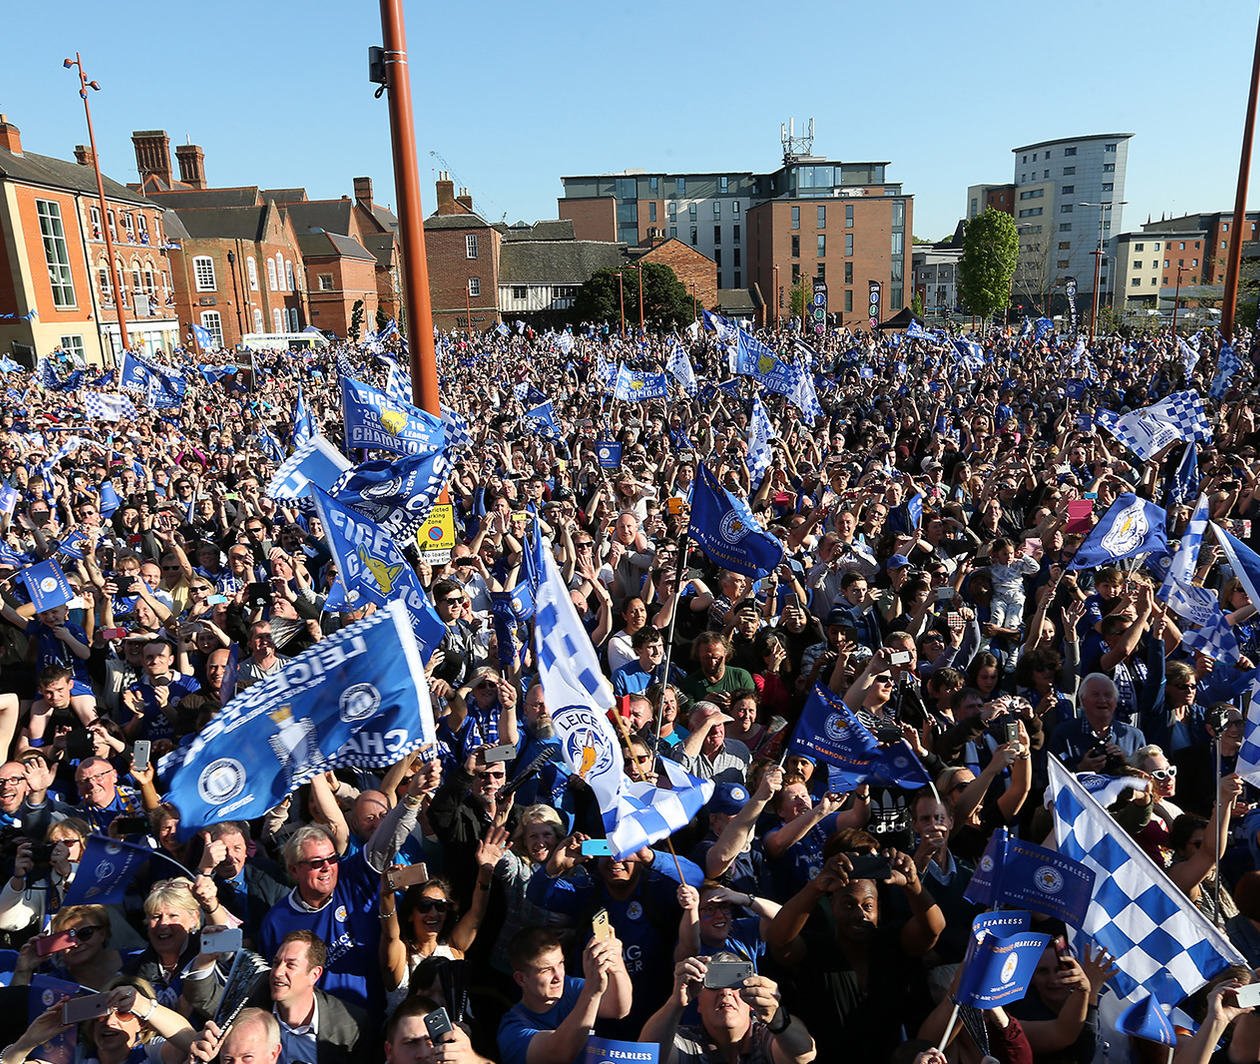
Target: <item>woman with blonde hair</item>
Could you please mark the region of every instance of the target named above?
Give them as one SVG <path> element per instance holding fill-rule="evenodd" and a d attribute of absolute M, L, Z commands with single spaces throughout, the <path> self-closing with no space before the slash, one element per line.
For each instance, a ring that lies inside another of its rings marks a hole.
<path fill-rule="evenodd" d="M 43 961 L 35 951 L 34 940 L 28 941 L 19 953 L 11 983 L 15 986 L 29 985 L 31 976 L 38 970 L 90 987 L 104 986 L 122 970 L 122 957 L 111 941 L 109 912 L 103 905 L 75 905 L 61 908 L 51 918 L 51 934 L 55 936 L 63 932 L 74 932 L 65 941 L 64 948 L 56 950 Z"/>
<path fill-rule="evenodd" d="M 180 999 L 183 969 L 198 953 L 198 934 L 206 914 L 208 923 L 226 926 L 231 916 L 218 903 L 217 892 L 211 879 L 202 875 L 197 882 L 181 877 L 155 882 L 144 901 L 144 926 L 149 946 L 126 956 L 123 970 L 126 974 L 147 980 L 156 988 L 157 998 L 162 1004 L 174 1006 Z"/>

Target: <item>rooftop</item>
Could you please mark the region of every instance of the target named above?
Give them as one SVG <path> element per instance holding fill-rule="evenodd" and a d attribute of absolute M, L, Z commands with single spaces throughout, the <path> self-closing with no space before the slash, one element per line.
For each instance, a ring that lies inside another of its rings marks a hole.
<path fill-rule="evenodd" d="M 0 147 L 0 176 L 12 180 L 95 195 L 97 191 L 94 168 L 73 162 L 28 152 L 18 155 Z M 103 175 L 103 184 L 107 198 L 139 204 L 147 203 L 146 199 L 136 191 Z"/>
<path fill-rule="evenodd" d="M 1052 139 L 1029 144 L 1011 149 L 1015 153 L 1037 149 L 1047 146 L 1078 143 L 1099 140 L 1126 140 L 1133 137 L 1134 133 L 1102 133 Z"/>
<path fill-rule="evenodd" d="M 504 284 L 581 284 L 600 270 L 616 268 L 624 264 L 625 244 L 608 242 L 569 240 L 553 240 L 533 241 L 515 240 L 504 242 L 501 253 L 499 283 Z"/>

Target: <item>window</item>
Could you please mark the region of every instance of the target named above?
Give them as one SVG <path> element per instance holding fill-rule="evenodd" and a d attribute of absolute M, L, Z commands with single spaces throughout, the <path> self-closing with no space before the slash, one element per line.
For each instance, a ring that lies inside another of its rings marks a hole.
<path fill-rule="evenodd" d="M 719 191 L 724 194 L 729 191 L 729 177 L 725 175 L 719 176 Z"/>
<path fill-rule="evenodd" d="M 107 306 L 113 306 L 113 294 L 111 273 L 105 261 L 101 260 L 98 264 L 97 269 L 98 284 L 103 304 Z"/>
<path fill-rule="evenodd" d="M 826 272 L 826 267 L 824 262 L 817 262 L 816 275 L 820 280 L 825 280 Z"/>
<path fill-rule="evenodd" d="M 826 228 L 826 205 L 819 205 L 817 208 L 817 218 L 816 227 L 821 230 Z"/>
<path fill-rule="evenodd" d="M 1059 259 L 1057 263 L 1057 268 L 1062 269 L 1067 269 L 1070 265 L 1070 260 L 1066 259 Z"/>
<path fill-rule="evenodd" d="M 135 231 L 134 220 L 131 212 L 123 212 L 122 216 L 123 226 L 128 242 L 135 242 Z"/>
<path fill-rule="evenodd" d="M 1026 155 L 1022 156 L 1021 163 L 1023 164 L 1027 164 L 1029 160 L 1028 161 L 1028 156 L 1025 154 Z"/>
<path fill-rule="evenodd" d="M 826 254 L 826 236 L 820 233 L 817 237 L 817 248 L 816 253 L 818 258 L 823 258 Z"/>
<path fill-rule="evenodd" d="M 1064 149 L 1064 155 L 1067 157 L 1071 157 L 1077 155 L 1077 147 L 1068 147 Z"/>
<path fill-rule="evenodd" d="M 799 280 L 801 275 L 801 271 L 799 263 L 793 263 L 791 269 L 791 280 L 793 284 L 797 283 Z"/>
<path fill-rule="evenodd" d="M 1227 242 L 1223 240 L 1220 243 L 1221 250 L 1227 250 Z"/>
<path fill-rule="evenodd" d="M 1186 244 L 1183 240 L 1178 243 L 1178 250 L 1183 251 L 1186 249 Z"/>
<path fill-rule="evenodd" d="M 853 291 L 846 289 L 844 295 L 843 308 L 845 312 L 852 312 L 853 308 Z"/>
<path fill-rule="evenodd" d="M 977 199 L 973 197 L 970 201 L 970 212 L 973 216 L 978 213 L 978 203 Z"/>
<path fill-rule="evenodd" d="M 739 200 L 735 200 L 732 204 L 732 214 L 738 215 L 741 209 Z"/>
<path fill-rule="evenodd" d="M 1117 144 L 1115 143 L 1104 144 L 1104 153 L 1115 153 L 1117 150 Z"/>
<path fill-rule="evenodd" d="M 791 258 L 800 258 L 800 239 L 799 235 L 793 235 L 791 238 Z"/>
<path fill-rule="evenodd" d="M 716 200 L 712 204 L 712 210 L 713 216 L 716 220 L 721 217 L 721 202 Z"/>
<path fill-rule="evenodd" d="M 274 291 L 278 290 L 275 262 L 269 256 L 266 260 L 267 277 L 268 291 Z"/>
<path fill-rule="evenodd" d="M 288 308 L 288 328 L 290 332 L 297 332 L 301 330 L 300 321 L 297 308 Z"/>
<path fill-rule="evenodd" d="M 697 212 L 698 208 L 696 203 L 691 203 L 688 208 L 689 220 L 694 222 L 697 218 Z"/>
<path fill-rule="evenodd" d="M 1115 170 L 1115 163 L 1104 163 L 1102 169 L 1103 173 L 1113 173 Z"/>
<path fill-rule="evenodd" d="M 262 333 L 265 327 L 265 323 L 263 311 L 259 307 L 254 307 L 252 312 L 253 322 L 253 332 L 258 333 Z"/>
<path fill-rule="evenodd" d="M 854 252 L 854 237 L 852 233 L 847 233 L 845 236 L 845 248 L 844 252 L 845 256 L 852 256 Z"/>
<path fill-rule="evenodd" d="M 669 234 L 670 238 L 677 238 L 677 226 L 669 226 Z"/>
<path fill-rule="evenodd" d="M 273 321 L 273 332 L 279 333 L 284 331 L 283 312 L 281 308 L 274 308 L 272 313 Z"/>
<path fill-rule="evenodd" d="M 1131 287 L 1136 287 L 1140 286 L 1141 282 L 1141 278 L 1135 277 L 1131 279 Z"/>
<path fill-rule="evenodd" d="M 107 210 L 107 227 L 112 241 L 117 241 L 118 237 L 114 210 Z"/>
<path fill-rule="evenodd" d="M 1059 232 L 1072 232 L 1072 223 L 1060 223 L 1058 229 L 1059 227 Z"/>
<path fill-rule="evenodd" d="M 649 178 L 649 188 L 652 193 L 655 194 L 659 193 L 659 177 L 655 176 Z"/>
<path fill-rule="evenodd" d="M 742 273 L 737 269 L 734 273 L 734 287 L 738 288 L 742 287 Z M 738 256 L 738 251 L 736 253 Z"/>
<path fill-rule="evenodd" d="M 738 267 L 742 266 L 741 259 L 741 249 L 737 247 L 733 251 L 733 266 Z"/>
<path fill-rule="evenodd" d="M 81 363 L 85 361 L 85 353 L 82 335 L 70 335 L 68 336 L 62 336 L 59 341 L 59 345 L 63 350 L 69 354 L 76 363 Z"/>
<path fill-rule="evenodd" d="M 1057 245 L 1060 251 L 1070 250 L 1071 246 L 1071 241 L 1062 241 Z M 1141 264 L 1134 264 L 1137 265 Z"/>
<path fill-rule="evenodd" d="M 479 277 L 469 277 L 467 285 L 467 289 L 469 297 L 479 297 L 481 293 L 481 286 Z"/>
<path fill-rule="evenodd" d="M 120 258 L 115 260 L 115 275 L 118 279 L 119 283 L 119 303 L 125 307 L 128 305 L 126 278 L 124 266 Z"/>
<path fill-rule="evenodd" d="M 317 282 L 319 291 L 328 292 L 334 291 L 334 278 L 332 273 L 320 273 L 317 278 Z"/>
<path fill-rule="evenodd" d="M 1155 251 L 1159 251 L 1160 249 L 1160 243 L 1156 241 L 1153 245 L 1153 250 Z"/>
<path fill-rule="evenodd" d="M 52 292 L 54 307 L 69 308 L 76 306 L 76 301 L 68 251 L 62 219 L 60 204 L 52 201 L 36 200 L 37 213 Z"/>
<path fill-rule="evenodd" d="M 1039 206 L 1034 208 L 1025 208 L 1020 210 L 1018 215 L 1020 218 L 1040 216 L 1043 214 L 1044 207 Z"/>
<path fill-rule="evenodd" d="M 698 243 L 698 227 L 694 225 L 690 227 L 690 243 L 693 247 Z"/>
<path fill-rule="evenodd" d="M 904 252 L 904 233 L 898 230 L 894 230 L 891 235 L 891 254 L 894 256 L 901 256 Z"/>
<path fill-rule="evenodd" d="M 1198 265 L 1198 259 L 1193 257 L 1191 263 L 1192 267 L 1197 267 Z"/>
<path fill-rule="evenodd" d="M 1034 152 L 1031 157 L 1031 161 L 1036 162 L 1038 158 L 1038 154 Z"/>
<path fill-rule="evenodd" d="M 851 228 L 854 224 L 854 204 L 845 204 L 845 228 Z"/>
<path fill-rule="evenodd" d="M 649 222 L 657 222 L 657 203 L 653 201 L 649 203 Z"/>
<path fill-rule="evenodd" d="M 1073 204 L 1061 204 L 1061 213 L 1073 213 Z"/>
<path fill-rule="evenodd" d="M 722 253 L 720 248 L 714 250 L 714 260 L 716 267 L 721 268 L 722 262 Z"/>
<path fill-rule="evenodd" d="M 797 231 L 800 227 L 800 206 L 791 206 L 791 228 Z"/>
<path fill-rule="evenodd" d="M 713 242 L 715 246 L 721 244 L 722 240 L 721 226 L 716 223 L 713 227 Z"/>
<path fill-rule="evenodd" d="M 844 264 L 844 284 L 853 284 L 853 263 L 847 260 Z"/>
<path fill-rule="evenodd" d="M 478 234 L 474 233 L 470 233 L 465 235 L 465 251 L 467 259 L 477 259 L 479 251 L 478 242 Z"/>
<path fill-rule="evenodd" d="M 1138 252 L 1144 251 L 1144 242 L 1137 242 L 1133 244 L 1133 251 Z M 1158 246 L 1156 246 L 1156 250 L 1158 250 Z"/>
<path fill-rule="evenodd" d="M 1042 198 L 1044 195 L 1044 188 L 1037 188 L 1035 189 L 1021 191 L 1019 197 L 1020 201 L 1037 198 Z"/>
<path fill-rule="evenodd" d="M 92 240 L 98 240 L 102 238 L 101 221 L 101 216 L 99 208 L 93 205 L 89 205 L 89 215 Z"/>
<path fill-rule="evenodd" d="M 1061 190 L 1063 194 L 1068 195 L 1074 195 L 1074 185 L 1064 185 Z"/>
<path fill-rule="evenodd" d="M 527 298 L 527 286 L 512 286 L 511 291 L 511 297 L 515 300 L 523 300 Z"/>
<path fill-rule="evenodd" d="M 214 311 L 205 311 L 200 313 L 200 324 L 210 333 L 214 346 L 223 347 L 223 336 L 220 312 Z"/>
<path fill-rule="evenodd" d="M 284 262 L 282 253 L 277 252 L 275 256 L 275 267 L 277 278 L 277 289 L 283 288 L 285 279 L 284 274 Z"/>
<path fill-rule="evenodd" d="M 1114 192 L 1114 183 L 1107 182 L 1102 184 L 1102 192 L 1106 193 L 1110 193 Z"/>
<path fill-rule="evenodd" d="M 213 291 L 217 289 L 214 264 L 213 259 L 209 256 L 194 256 L 193 265 L 196 290 L 201 291 Z"/>
<path fill-rule="evenodd" d="M 1074 176 L 1076 171 L 1075 166 L 1067 166 L 1063 168 L 1062 175 L 1066 177 L 1067 176 Z"/>
<path fill-rule="evenodd" d="M 671 200 L 666 203 L 667 211 L 667 218 L 672 222 L 676 220 L 677 212 L 677 203 Z"/>
<path fill-rule="evenodd" d="M 295 278 L 295 274 L 292 262 L 286 259 L 285 264 L 285 277 L 287 290 L 292 291 L 296 291 Z"/>
<path fill-rule="evenodd" d="M 676 180 L 676 195 L 681 196 L 686 196 L 686 177 L 678 177 Z"/>
<path fill-rule="evenodd" d="M 1139 270 L 1143 268 L 1143 262 L 1140 260 L 1135 260 L 1132 264 L 1132 268 L 1135 270 Z"/>
<path fill-rule="evenodd" d="M 252 255 L 246 259 L 246 269 L 248 284 L 251 291 L 258 291 L 258 276 L 256 260 Z"/>
<path fill-rule="evenodd" d="M 1170 268 L 1170 259 L 1163 259 L 1163 268 L 1166 270 Z"/>
<path fill-rule="evenodd" d="M 732 238 L 735 244 L 739 244 L 741 239 L 741 225 L 737 223 L 732 226 Z"/>
<path fill-rule="evenodd" d="M 1043 171 L 1043 179 L 1049 180 L 1050 176 L 1050 170 L 1047 169 Z"/>

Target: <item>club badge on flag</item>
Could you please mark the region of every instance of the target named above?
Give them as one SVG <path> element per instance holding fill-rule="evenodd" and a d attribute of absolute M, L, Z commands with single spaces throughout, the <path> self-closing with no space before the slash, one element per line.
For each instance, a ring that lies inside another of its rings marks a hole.
<path fill-rule="evenodd" d="M 1096 874 L 1084 865 L 1055 851 L 1018 838 L 1009 838 L 1005 827 L 998 827 L 991 839 L 964 894 L 965 900 L 988 907 L 997 904 L 1008 905 L 1046 914 L 1074 927 L 1080 927 L 1086 915 Z"/>
<path fill-rule="evenodd" d="M 708 557 L 718 566 L 756 578 L 765 577 L 780 564 L 784 555 L 784 548 L 774 536 L 761 530 L 746 503 L 722 487 L 705 465 L 700 463 L 693 488 L 690 518 L 690 534 Z"/>
<path fill-rule="evenodd" d="M 440 419 L 407 403 L 392 399 L 384 393 L 347 376 L 342 376 L 341 381 L 346 448 L 377 449 L 399 454 L 412 454 L 441 448 L 444 442 L 442 423 Z"/>
<path fill-rule="evenodd" d="M 989 914 L 982 914 L 973 925 L 973 932 L 954 999 L 956 1003 L 984 1009 L 992 1009 L 1022 999 L 1026 994 L 1037 965 L 1051 936 L 1022 930 L 1007 936 L 999 935 L 985 919 Z M 1024 927 L 1028 926 L 1029 913 L 1019 913 Z"/>
<path fill-rule="evenodd" d="M 617 469 L 621 468 L 623 445 L 619 442 L 608 440 L 598 440 L 595 444 L 595 451 L 598 464 L 600 468 Z"/>
<path fill-rule="evenodd" d="M 165 874 L 195 878 L 190 872 L 163 851 L 98 835 L 91 835 L 88 840 L 79 863 L 78 872 L 62 901 L 63 906 L 90 904 L 110 905 L 123 903 L 127 886 L 153 864 L 162 868 Z"/>
<path fill-rule="evenodd" d="M 1118 560 L 1144 554 L 1160 553 L 1167 550 L 1164 510 L 1130 492 L 1118 496 L 1078 550 L 1067 568 L 1071 570 L 1109 565 Z"/>
<path fill-rule="evenodd" d="M 1144 461 L 1148 461 L 1168 445 L 1179 440 L 1209 442 L 1212 438 L 1212 432 L 1201 396 L 1192 391 L 1174 392 L 1159 402 L 1123 415 L 1106 410 L 1097 411 L 1096 422 Z"/>
<path fill-rule="evenodd" d="M 64 572 L 56 561 L 50 559 L 30 566 L 23 570 L 20 577 L 38 614 L 69 603 L 76 597 Z"/>

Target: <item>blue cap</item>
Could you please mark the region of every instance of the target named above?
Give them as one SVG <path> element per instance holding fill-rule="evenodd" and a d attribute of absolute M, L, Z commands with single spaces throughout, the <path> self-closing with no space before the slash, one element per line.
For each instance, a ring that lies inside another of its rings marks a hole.
<path fill-rule="evenodd" d="M 734 815 L 740 812 L 751 796 L 747 787 L 740 783 L 728 782 L 723 782 L 716 785 L 713 796 L 708 805 L 708 812 L 729 815 Z"/>
<path fill-rule="evenodd" d="M 907 556 L 900 554 L 894 554 L 889 558 L 885 564 L 885 569 L 889 571 L 910 566 L 910 562 Z"/>

